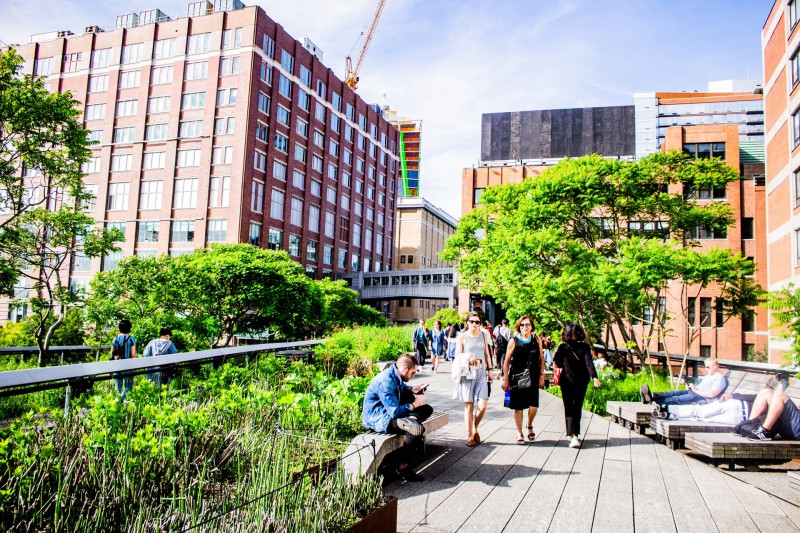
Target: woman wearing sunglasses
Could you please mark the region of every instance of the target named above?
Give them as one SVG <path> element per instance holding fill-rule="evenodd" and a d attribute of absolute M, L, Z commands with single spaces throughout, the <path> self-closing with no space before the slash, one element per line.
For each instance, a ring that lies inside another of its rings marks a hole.
<path fill-rule="evenodd" d="M 502 389 L 510 392 L 510 403 L 506 406 L 514 411 L 514 419 L 518 434 L 517 444 L 524 445 L 526 440 L 522 430 L 523 411 L 527 409 L 527 440 L 532 443 L 536 437 L 533 428 L 533 421 L 538 411 L 539 395 L 539 388 L 544 385 L 544 360 L 542 356 L 542 346 L 540 337 L 533 334 L 533 321 L 530 316 L 524 315 L 517 321 L 515 328 L 517 335 L 510 341 L 506 354 L 503 366 L 503 380 Z"/>
<path fill-rule="evenodd" d="M 472 447 L 481 443 L 478 426 L 485 413 L 489 395 L 487 383 L 493 380 L 492 361 L 486 336 L 481 330 L 481 320 L 479 314 L 472 312 L 467 317 L 467 331 L 457 338 L 455 361 L 452 367 L 452 373 L 455 384 L 454 389 L 454 399 L 465 402 L 465 420 L 467 432 L 467 446 Z M 477 402 L 477 410 L 473 409 Z"/>

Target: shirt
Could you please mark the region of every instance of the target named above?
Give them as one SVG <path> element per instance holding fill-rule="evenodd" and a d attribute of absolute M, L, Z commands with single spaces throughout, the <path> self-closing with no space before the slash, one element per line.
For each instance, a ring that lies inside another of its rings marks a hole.
<path fill-rule="evenodd" d="M 702 378 L 700 382 L 697 386 L 697 390 L 708 392 L 718 391 L 716 395 L 712 397 L 715 398 L 723 394 L 727 387 L 727 381 L 723 375 L 719 374 L 708 374 Z"/>
<path fill-rule="evenodd" d="M 373 378 L 368 387 L 365 396 L 362 413 L 362 423 L 366 428 L 383 433 L 387 432 L 391 420 L 405 417 L 409 415 L 413 409 L 413 404 L 399 404 L 402 390 L 412 390 L 402 379 L 398 372 L 395 363 Z"/>

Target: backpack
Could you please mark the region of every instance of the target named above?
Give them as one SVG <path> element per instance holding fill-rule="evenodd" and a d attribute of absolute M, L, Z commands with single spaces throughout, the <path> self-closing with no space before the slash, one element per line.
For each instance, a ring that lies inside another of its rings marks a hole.
<path fill-rule="evenodd" d="M 126 347 L 131 337 L 128 335 L 124 335 L 124 338 L 120 343 L 117 336 L 112 343 L 112 347 L 110 360 L 120 360 L 126 358 Z"/>
<path fill-rule="evenodd" d="M 751 419 L 745 420 L 741 422 L 734 428 L 733 433 L 746 437 L 750 436 L 751 432 L 755 431 L 762 425 L 765 420 L 766 416 L 764 415 Z"/>
<path fill-rule="evenodd" d="M 496 353 L 500 355 L 504 355 L 507 351 L 509 345 L 509 341 L 502 334 L 498 334 L 495 340 L 496 349 Z"/>

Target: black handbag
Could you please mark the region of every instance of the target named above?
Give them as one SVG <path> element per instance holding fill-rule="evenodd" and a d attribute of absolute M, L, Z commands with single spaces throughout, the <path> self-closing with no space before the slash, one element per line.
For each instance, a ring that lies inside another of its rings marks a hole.
<path fill-rule="evenodd" d="M 510 387 L 513 389 L 526 389 L 532 387 L 532 380 L 530 372 L 531 361 L 530 352 L 529 355 L 527 367 L 521 372 L 510 375 Z M 514 340 L 515 344 L 515 350 L 518 345 L 515 338 Z"/>

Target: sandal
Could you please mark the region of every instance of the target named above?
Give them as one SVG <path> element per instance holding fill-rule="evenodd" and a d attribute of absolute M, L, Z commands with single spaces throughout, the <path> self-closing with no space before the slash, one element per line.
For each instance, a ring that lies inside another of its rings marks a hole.
<path fill-rule="evenodd" d="M 520 445 L 524 445 L 526 443 L 525 438 L 522 437 L 518 437 L 516 441 L 516 444 Z"/>
<path fill-rule="evenodd" d="M 529 431 L 527 438 L 530 442 L 533 442 L 535 439 L 535 433 L 533 430 L 533 426 L 527 426 L 527 428 Z"/>
<path fill-rule="evenodd" d="M 473 439 L 476 445 L 478 445 L 481 443 L 481 439 L 479 433 L 476 431 L 473 436 Z"/>
<path fill-rule="evenodd" d="M 476 443 L 473 438 L 470 438 L 466 441 L 466 445 L 469 447 L 475 447 L 476 445 Z"/>

